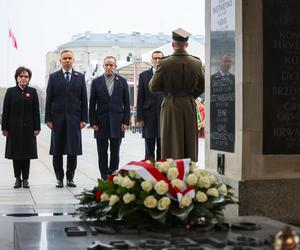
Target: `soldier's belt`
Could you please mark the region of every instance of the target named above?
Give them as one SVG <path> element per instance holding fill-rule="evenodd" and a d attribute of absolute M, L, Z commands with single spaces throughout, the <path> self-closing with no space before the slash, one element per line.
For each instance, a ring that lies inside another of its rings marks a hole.
<path fill-rule="evenodd" d="M 166 96 L 179 97 L 189 97 L 193 96 L 193 94 L 188 92 L 182 91 L 178 91 L 174 92 L 166 92 L 165 91 L 164 96 L 168 97 Z"/>

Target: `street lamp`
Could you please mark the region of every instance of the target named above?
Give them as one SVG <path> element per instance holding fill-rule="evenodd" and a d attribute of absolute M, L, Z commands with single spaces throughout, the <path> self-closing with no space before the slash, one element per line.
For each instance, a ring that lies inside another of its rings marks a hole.
<path fill-rule="evenodd" d="M 91 58 L 91 54 L 95 53 L 93 52 L 98 52 L 98 50 L 89 50 L 87 47 L 86 53 L 87 57 L 86 58 L 86 66 L 85 64 L 86 74 L 85 72 L 86 77 L 85 77 L 88 82 L 89 80 L 92 76 L 92 72 L 93 74 L 92 69 Z"/>
<path fill-rule="evenodd" d="M 141 61 L 140 56 L 140 32 L 132 32 L 133 37 L 135 38 L 134 41 L 134 48 L 135 53 L 133 58 L 134 60 L 134 105 L 133 105 L 136 109 L 137 100 L 138 82 L 138 63 Z"/>

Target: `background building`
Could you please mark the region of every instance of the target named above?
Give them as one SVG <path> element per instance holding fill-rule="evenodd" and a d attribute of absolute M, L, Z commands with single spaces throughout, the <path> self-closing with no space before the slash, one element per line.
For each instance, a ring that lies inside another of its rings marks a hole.
<path fill-rule="evenodd" d="M 84 73 L 86 77 L 87 89 L 89 91 L 92 79 L 103 73 L 102 61 L 106 56 L 111 55 L 116 57 L 118 66 L 117 71 L 127 79 L 130 87 L 131 103 L 133 105 L 135 104 L 138 76 L 139 73 L 151 67 L 151 52 L 158 49 L 163 51 L 165 55 L 172 54 L 172 48 L 171 43 L 172 39 L 171 35 L 166 35 L 163 33 L 154 34 L 134 32 L 130 34 L 120 33 L 114 34 L 109 31 L 104 34 L 93 34 L 88 31 L 83 34 L 74 35 L 70 42 L 58 46 L 56 50 L 47 53 L 46 58 L 46 77 L 45 82 L 47 83 L 49 75 L 60 68 L 59 60 L 61 51 L 68 49 L 69 50 L 73 51 L 75 59 L 74 68 L 80 72 Z M 191 37 L 188 51 L 204 60 L 204 37 L 197 35 Z"/>
<path fill-rule="evenodd" d="M 75 58 L 75 63 L 74 67 L 79 71 L 86 74 L 87 81 L 96 74 L 98 75 L 102 73 L 102 65 L 101 65 L 105 56 L 110 55 L 115 56 L 118 62 L 118 66 L 121 67 L 129 62 L 133 62 L 139 59 L 142 54 L 160 46 L 169 43 L 171 40 L 171 36 L 167 36 L 162 33 L 156 35 L 148 34 L 141 34 L 138 32 L 132 32 L 132 34 L 119 33 L 114 34 L 109 31 L 105 34 L 93 34 L 88 31 L 83 34 L 74 35 L 70 42 L 58 46 L 54 52 L 47 53 L 46 74 L 46 81 L 49 75 L 60 67 L 59 60 L 60 52 L 66 49 L 73 50 Z"/>

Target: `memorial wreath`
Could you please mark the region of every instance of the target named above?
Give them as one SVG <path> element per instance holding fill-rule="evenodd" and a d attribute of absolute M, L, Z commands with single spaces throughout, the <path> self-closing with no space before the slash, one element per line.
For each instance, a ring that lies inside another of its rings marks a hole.
<path fill-rule="evenodd" d="M 130 162 L 108 177 L 107 180 L 98 179 L 98 186 L 91 190 L 86 190 L 77 196 L 80 201 L 80 205 L 77 210 L 81 219 L 94 219 L 107 222 L 119 220 L 124 221 L 127 226 L 155 225 L 155 224 L 168 226 L 191 225 L 200 221 L 207 223 L 222 216 L 226 205 L 235 203 L 233 195 L 230 191 L 230 187 L 217 180 L 215 176 L 208 173 L 207 171 L 197 168 L 195 163 L 190 161 L 190 159 L 178 159 L 180 160 L 167 159 L 166 161 L 150 162 L 151 161 Z"/>

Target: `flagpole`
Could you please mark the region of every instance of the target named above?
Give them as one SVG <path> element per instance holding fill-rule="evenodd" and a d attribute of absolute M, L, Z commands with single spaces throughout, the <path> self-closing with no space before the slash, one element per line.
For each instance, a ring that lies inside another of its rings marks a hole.
<path fill-rule="evenodd" d="M 7 86 L 8 85 L 9 87 L 9 78 L 10 62 L 10 45 L 9 47 L 10 39 L 10 32 L 11 28 L 10 21 L 8 18 L 7 22 L 8 30 L 9 33 L 7 35 L 7 65 L 6 80 L 5 86 Z"/>
<path fill-rule="evenodd" d="M 9 46 L 10 38 L 8 34 L 7 39 L 7 68 L 6 77 L 6 81 L 5 85 L 9 85 L 9 65 L 10 61 L 9 60 L 10 54 L 9 50 L 10 52 Z"/>

